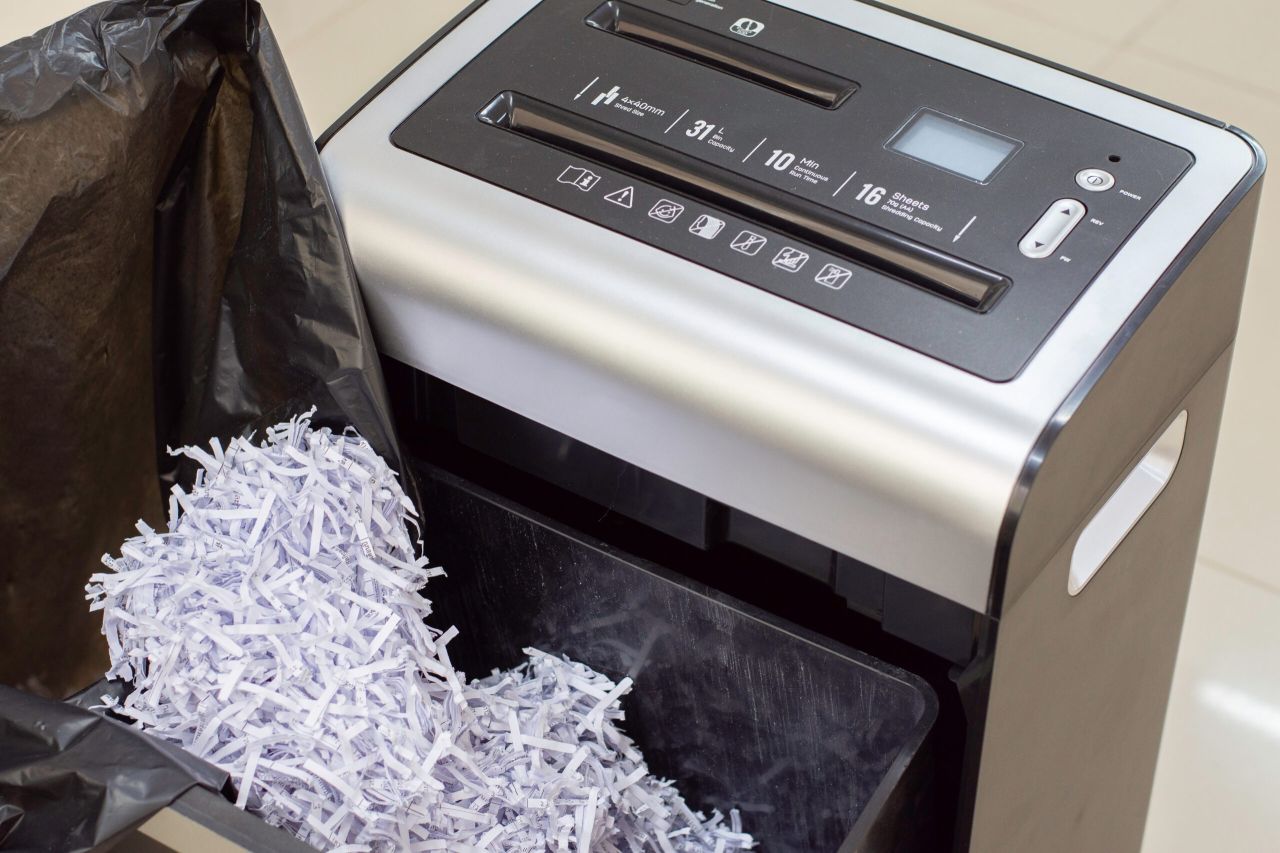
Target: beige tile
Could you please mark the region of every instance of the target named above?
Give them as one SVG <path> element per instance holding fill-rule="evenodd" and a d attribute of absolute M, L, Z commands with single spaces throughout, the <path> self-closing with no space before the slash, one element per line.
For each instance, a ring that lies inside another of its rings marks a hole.
<path fill-rule="evenodd" d="M 1104 78 L 1239 126 L 1256 136 L 1266 148 L 1269 141 L 1280 147 L 1280 96 L 1272 97 L 1245 87 L 1224 84 L 1221 80 L 1204 75 L 1194 68 L 1152 52 L 1141 43 L 1137 46 L 1123 48 L 1100 65 L 1099 72 Z M 1276 65 L 1280 74 L 1280 61 Z"/>
<path fill-rule="evenodd" d="M 281 47 L 314 134 L 320 134 L 355 101 L 467 4 L 465 0 L 274 0 L 263 0 L 263 6 Z"/>
<path fill-rule="evenodd" d="M 263 0 L 263 6 L 279 42 L 313 131 L 318 134 L 405 57 L 466 5 L 467 0 Z M 0 0 L 0 45 L 30 34 L 88 5 L 91 0 Z"/>
<path fill-rule="evenodd" d="M 1270 0 L 1237 0 L 1207 4 L 1200 0 L 1174 0 L 1165 13 L 1152 22 L 1139 36 L 1136 44 L 1145 50 L 1157 53 L 1170 62 L 1209 75 L 1218 81 L 1262 93 L 1280 94 L 1280 58 L 1277 54 L 1276 38 L 1280 31 L 1280 5 Z"/>
<path fill-rule="evenodd" d="M 1049 3 L 1037 0 L 988 0 L 993 4 L 1004 8 L 1009 14 L 1058 27 L 1062 31 L 1093 40 L 1114 44 L 1122 43 L 1142 30 L 1174 0 L 1077 0 L 1061 3 Z M 967 3 L 957 5 L 964 9 Z"/>
<path fill-rule="evenodd" d="M 1143 853 L 1204 853 L 1208 851 L 1280 851 L 1280 821 L 1275 820 L 1275 796 L 1280 783 L 1280 594 L 1204 564 L 1197 569 L 1164 732 Z"/>
<path fill-rule="evenodd" d="M 1080 70 L 1091 71 L 1120 45 L 1120 32 L 1109 32 L 1098 35 L 1066 28 L 1052 21 L 1033 16 L 1023 9 L 1014 9 L 1000 3 L 1015 3 L 1019 0 L 966 0 L 962 4 L 950 0 L 895 0 L 887 4 L 906 11 Z"/>
<path fill-rule="evenodd" d="M 278 40 L 287 41 L 294 46 L 306 45 L 313 34 L 332 26 L 335 19 L 358 5 L 371 6 L 377 3 L 346 0 L 311 0 L 306 4 L 291 0 L 267 0 L 262 4 Z"/>

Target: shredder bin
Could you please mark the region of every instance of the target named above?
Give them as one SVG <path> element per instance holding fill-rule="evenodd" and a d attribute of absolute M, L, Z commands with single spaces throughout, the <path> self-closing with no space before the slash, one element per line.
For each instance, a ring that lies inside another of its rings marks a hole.
<path fill-rule="evenodd" d="M 783 853 L 932 850 L 926 738 L 938 713 L 935 693 L 920 677 L 799 629 L 659 567 L 613 551 L 439 470 L 422 470 L 420 477 L 429 553 L 449 574 L 426 589 L 435 606 L 434 625 L 457 624 L 463 633 L 450 648 L 451 659 L 472 677 L 521 662 L 524 645 L 570 656 L 616 679 L 628 674 L 636 680 L 633 692 L 623 700 L 625 730 L 636 740 L 655 774 L 675 779 L 692 808 L 740 808 L 745 826 L 761 841 L 761 850 Z"/>

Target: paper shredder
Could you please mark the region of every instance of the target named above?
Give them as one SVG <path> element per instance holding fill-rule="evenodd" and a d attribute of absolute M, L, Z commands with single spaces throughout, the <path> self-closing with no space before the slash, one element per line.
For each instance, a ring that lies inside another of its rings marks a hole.
<path fill-rule="evenodd" d="M 591 545 L 633 554 L 817 637 L 842 642 L 927 681 L 939 706 L 912 785 L 877 829 L 844 849 L 910 849 L 910 824 L 944 828 L 923 848 L 992 851 L 1138 850 L 1141 841 L 1223 403 L 1264 163 L 1260 147 L 1236 128 L 875 4 L 842 0 L 486 0 L 474 4 L 357 105 L 323 140 L 322 154 L 409 444 L 423 461 L 426 482 L 462 483 Z M 494 533 L 488 565 L 516 546 Z"/>

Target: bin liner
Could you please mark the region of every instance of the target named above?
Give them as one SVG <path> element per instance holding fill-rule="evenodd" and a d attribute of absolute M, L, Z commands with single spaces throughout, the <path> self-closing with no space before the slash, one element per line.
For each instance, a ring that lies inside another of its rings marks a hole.
<path fill-rule="evenodd" d="M 218 791 L 230 786 L 227 774 L 168 743 L 148 737 L 122 723 L 73 704 L 58 702 L 0 685 L 0 802 L 0 848 L 11 850 L 85 851 L 135 826 L 196 785 Z"/>
<path fill-rule="evenodd" d="M 310 132 L 260 5 L 244 0 L 103 2 L 0 50 L 0 397 L 5 410 L 0 419 L 0 682 L 57 698 L 98 678 L 107 666 L 99 619 L 86 610 L 83 587 L 102 554 L 119 546 L 139 518 L 160 526 L 169 483 L 184 478 L 164 449 L 262 429 L 316 404 L 316 426 L 354 426 L 406 478 L 392 430 L 386 393 L 345 243 Z"/>
<path fill-rule="evenodd" d="M 315 425 L 356 428 L 406 479 L 377 358 L 335 209 L 304 117 L 262 9 L 250 0 L 134 0 L 99 4 L 0 50 L 0 512 L 0 682 L 25 688 L 0 692 L 0 848 L 67 850 L 99 843 L 198 784 L 221 785 L 143 736 L 95 715 L 34 696 L 58 697 L 97 680 L 108 664 L 98 616 L 88 612 L 83 587 L 101 557 L 130 534 L 138 517 L 160 526 L 169 483 L 187 479 L 165 449 L 259 430 L 315 405 Z"/>

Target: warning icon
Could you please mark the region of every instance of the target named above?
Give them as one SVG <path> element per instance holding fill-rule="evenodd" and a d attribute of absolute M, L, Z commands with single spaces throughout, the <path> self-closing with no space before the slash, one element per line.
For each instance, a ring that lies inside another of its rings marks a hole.
<path fill-rule="evenodd" d="M 616 191 L 605 196 L 605 200 L 629 209 L 633 207 L 635 191 L 634 186 L 629 186 L 621 190 Z"/>

